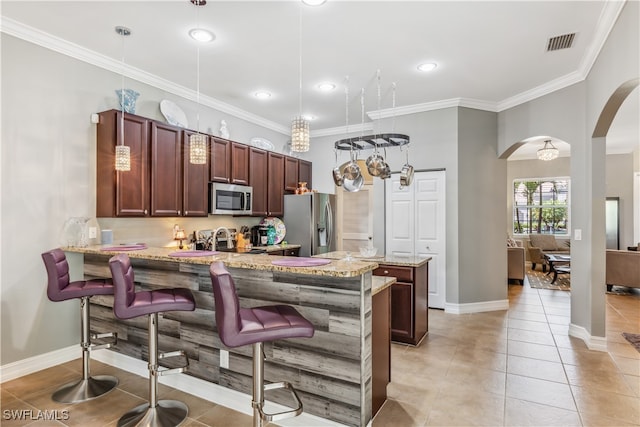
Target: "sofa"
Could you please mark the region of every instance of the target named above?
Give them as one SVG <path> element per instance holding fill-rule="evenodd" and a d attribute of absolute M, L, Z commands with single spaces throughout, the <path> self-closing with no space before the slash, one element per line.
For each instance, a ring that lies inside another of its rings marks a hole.
<path fill-rule="evenodd" d="M 640 251 L 626 250 L 606 250 L 606 281 L 607 291 L 611 291 L 613 285 L 640 288 Z"/>
<path fill-rule="evenodd" d="M 536 264 L 541 264 L 543 272 L 546 272 L 547 262 L 544 256 L 546 254 L 555 254 L 553 255 L 561 254 L 570 255 L 570 248 L 566 242 L 560 246 L 554 235 L 544 234 L 529 234 L 528 248 L 529 258 L 532 265 L 532 270 L 535 270 Z"/>
<path fill-rule="evenodd" d="M 508 247 L 508 280 L 512 280 L 519 281 L 522 286 L 524 284 L 525 272 L 525 247 Z"/>

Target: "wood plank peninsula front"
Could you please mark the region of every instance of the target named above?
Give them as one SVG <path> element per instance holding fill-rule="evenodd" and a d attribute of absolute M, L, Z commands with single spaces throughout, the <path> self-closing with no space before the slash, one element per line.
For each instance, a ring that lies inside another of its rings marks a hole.
<path fill-rule="evenodd" d="M 378 264 L 369 262 L 332 260 L 330 264 L 313 267 L 284 267 L 271 264 L 280 256 L 222 253 L 211 256 L 179 258 L 168 255 L 176 248 L 149 248 L 128 252 L 135 274 L 136 286 L 142 289 L 169 287 L 189 287 L 196 299 L 196 310 L 192 312 L 167 312 L 159 323 L 159 346 L 161 351 L 184 349 L 190 360 L 189 375 L 251 395 L 251 347 L 227 348 L 220 341 L 215 323 L 214 304 L 209 269 L 210 262 L 221 260 L 233 276 L 242 307 L 274 304 L 290 304 L 315 325 L 315 336 L 310 339 L 291 339 L 265 343 L 266 381 L 287 380 L 293 384 L 302 399 L 306 413 L 351 426 L 366 426 L 372 417 L 372 273 Z M 146 360 L 146 323 L 135 319 L 117 321 L 112 312 L 113 299 L 110 295 L 91 298 L 91 322 L 96 332 L 118 331 L 118 344 L 112 350 L 140 360 Z M 108 259 L 118 252 L 104 251 L 99 245 L 85 248 L 65 248 L 72 271 L 83 272 L 88 277 L 110 277 Z M 228 367 L 221 366 L 221 351 L 229 351 Z M 286 405 L 286 396 L 273 393 L 272 400 Z"/>

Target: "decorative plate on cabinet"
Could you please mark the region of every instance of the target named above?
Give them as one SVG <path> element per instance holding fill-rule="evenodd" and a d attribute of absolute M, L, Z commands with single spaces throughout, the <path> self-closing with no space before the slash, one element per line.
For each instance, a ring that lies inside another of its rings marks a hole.
<path fill-rule="evenodd" d="M 188 126 L 187 118 L 183 110 L 177 105 L 173 102 L 169 100 L 162 100 L 160 103 L 160 108 L 161 112 L 169 124 L 185 128 Z"/>
<path fill-rule="evenodd" d="M 261 221 L 260 225 L 273 225 L 275 229 L 276 233 L 274 244 L 278 244 L 284 240 L 286 233 L 286 229 L 285 225 L 282 220 L 276 217 L 266 217 Z"/>
<path fill-rule="evenodd" d="M 274 146 L 271 141 L 267 140 L 267 139 L 259 137 L 255 137 L 250 140 L 251 145 L 257 148 L 259 148 L 273 151 L 275 147 Z"/>

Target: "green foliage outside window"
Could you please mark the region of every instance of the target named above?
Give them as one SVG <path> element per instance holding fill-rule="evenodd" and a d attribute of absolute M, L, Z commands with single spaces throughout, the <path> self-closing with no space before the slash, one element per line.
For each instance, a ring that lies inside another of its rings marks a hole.
<path fill-rule="evenodd" d="M 546 178 L 542 179 L 514 180 L 513 193 L 513 234 L 530 234 L 535 233 L 544 234 L 567 235 L 569 228 L 569 178 Z"/>

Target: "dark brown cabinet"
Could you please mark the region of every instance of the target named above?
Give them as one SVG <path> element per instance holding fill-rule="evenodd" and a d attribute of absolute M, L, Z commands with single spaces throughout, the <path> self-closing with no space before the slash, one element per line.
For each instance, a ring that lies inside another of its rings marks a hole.
<path fill-rule="evenodd" d="M 231 178 L 231 141 L 220 139 L 215 137 L 211 137 L 210 154 L 210 181 L 229 183 Z"/>
<path fill-rule="evenodd" d="M 298 182 L 307 182 L 307 188 L 311 189 L 313 188 L 312 183 L 312 163 L 306 160 L 298 159 Z"/>
<path fill-rule="evenodd" d="M 296 257 L 300 255 L 299 254 L 300 248 L 289 248 L 285 249 L 276 251 L 270 251 L 269 250 L 268 255 L 292 256 Z"/>
<path fill-rule="evenodd" d="M 249 185 L 249 151 L 250 147 L 248 145 L 232 142 L 231 147 L 231 177 L 230 181 L 232 184 Z"/>
<path fill-rule="evenodd" d="M 284 213 L 284 165 L 285 157 L 284 155 L 271 152 L 268 152 L 267 181 L 267 205 L 268 215 L 271 216 L 282 217 Z"/>
<path fill-rule="evenodd" d="M 151 216 L 182 216 L 182 129 L 156 122 L 151 122 L 151 164 L 150 168 L 151 174 Z"/>
<path fill-rule="evenodd" d="M 428 262 L 420 266 L 412 267 L 380 264 L 373 274 L 379 276 L 396 277 L 397 282 L 392 285 L 391 292 L 391 332 L 393 341 L 416 345 L 422 340 L 428 331 L 428 313 L 427 309 L 428 301 Z"/>
<path fill-rule="evenodd" d="M 99 123 L 97 127 L 97 158 L 96 217 L 143 217 L 149 214 L 150 193 L 149 154 L 149 119 L 125 113 L 123 118 L 121 111 L 109 110 L 99 114 Z M 131 170 L 125 172 L 115 171 L 115 146 L 123 143 L 122 136 L 124 136 L 124 144 L 130 147 L 131 161 Z"/>
<path fill-rule="evenodd" d="M 385 288 L 372 296 L 372 337 L 371 341 L 372 355 L 371 359 L 372 367 L 372 414 L 374 417 L 387 398 L 387 386 L 391 381 L 391 351 L 390 347 L 391 337 L 390 329 L 391 315 L 390 292 L 391 288 Z"/>
<path fill-rule="evenodd" d="M 252 208 L 253 216 L 268 216 L 268 201 L 267 170 L 268 164 L 267 155 L 267 151 L 251 147 L 249 153 L 250 175 L 249 182 L 253 189 L 253 203 Z"/>
<path fill-rule="evenodd" d="M 284 188 L 285 192 L 289 192 L 293 193 L 296 189 L 298 185 L 299 180 L 298 179 L 299 174 L 298 170 L 299 166 L 299 162 L 298 159 L 286 156 L 285 155 L 284 164 Z"/>
<path fill-rule="evenodd" d="M 197 217 L 204 217 L 208 216 L 208 189 L 209 167 L 209 161 L 205 164 L 191 164 L 189 157 L 189 138 L 195 132 L 185 130 L 183 135 L 184 145 L 183 143 L 184 150 L 182 160 L 183 169 L 182 206 L 182 216 Z M 207 136 L 207 142 L 209 145 L 209 139 Z"/>

